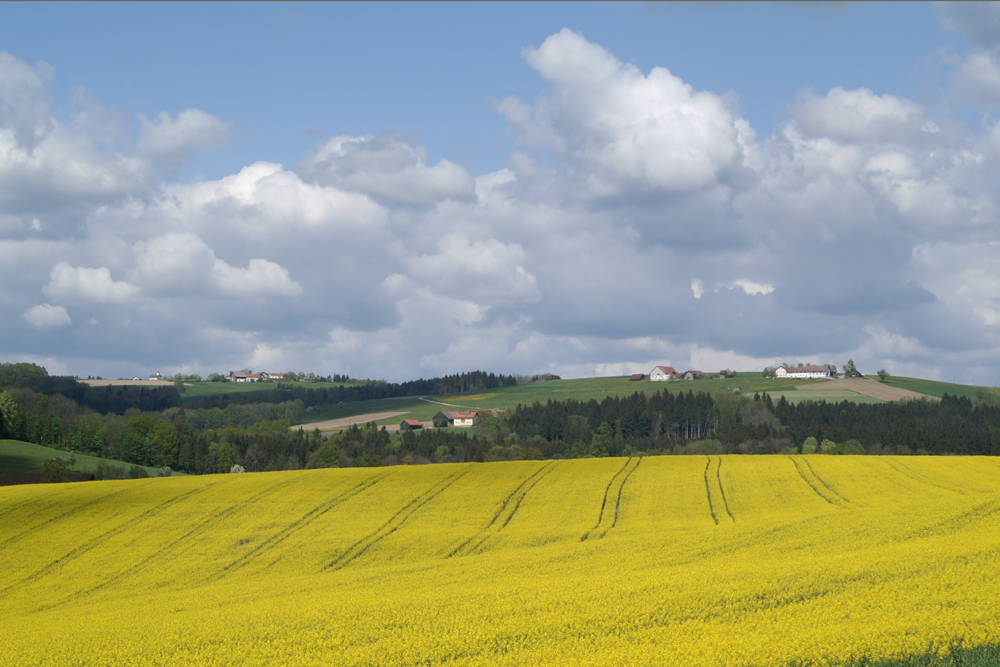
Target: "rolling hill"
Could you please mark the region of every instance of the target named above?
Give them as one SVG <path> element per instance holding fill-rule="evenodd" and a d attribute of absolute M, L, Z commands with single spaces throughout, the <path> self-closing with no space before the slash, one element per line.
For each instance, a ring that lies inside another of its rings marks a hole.
<path fill-rule="evenodd" d="M 0 665 L 168 664 L 399 665 L 871 665 L 910 664 L 997 664 L 1000 614 L 1000 463 L 986 458 L 771 456 L 690 456 L 320 470 L 0 488 Z"/>

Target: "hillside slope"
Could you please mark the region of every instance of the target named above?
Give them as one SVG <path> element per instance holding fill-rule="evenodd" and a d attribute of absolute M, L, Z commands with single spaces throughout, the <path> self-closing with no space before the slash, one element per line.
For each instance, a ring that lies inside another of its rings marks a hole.
<path fill-rule="evenodd" d="M 960 647 L 995 646 L 1000 639 L 1000 583 L 995 576 L 1000 560 L 1000 463 L 984 458 L 758 457 L 660 457 L 303 471 L 0 488 L 0 665 L 180 664 L 387 665 L 716 665 L 849 664 L 860 659 L 906 658 Z"/>

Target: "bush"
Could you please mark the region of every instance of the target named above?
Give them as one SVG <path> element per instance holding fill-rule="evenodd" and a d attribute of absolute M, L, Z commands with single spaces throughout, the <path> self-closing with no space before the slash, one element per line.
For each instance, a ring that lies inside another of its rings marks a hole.
<path fill-rule="evenodd" d="M 168 477 L 173 475 L 172 469 L 168 466 L 164 466 L 157 469 L 157 477 Z"/>
<path fill-rule="evenodd" d="M 233 464 L 229 472 L 232 473 L 244 473 L 245 469 L 241 465 L 237 464 Z"/>
<path fill-rule="evenodd" d="M 125 469 L 121 466 L 115 466 L 103 461 L 97 465 L 95 473 L 95 479 L 100 480 L 117 480 L 125 478 Z"/>
<path fill-rule="evenodd" d="M 819 445 L 815 437 L 810 436 L 805 439 L 802 446 L 802 454 L 813 454 L 817 453 Z"/>
<path fill-rule="evenodd" d="M 133 479 L 144 478 L 149 478 L 150 476 L 148 472 L 142 467 L 137 465 L 133 465 L 129 471 L 129 477 Z"/>
<path fill-rule="evenodd" d="M 43 468 L 44 474 L 43 481 L 47 483 L 60 483 L 69 481 L 67 473 L 69 466 L 69 461 L 61 456 L 58 456 L 50 460 L 46 460 L 43 464 Z"/>

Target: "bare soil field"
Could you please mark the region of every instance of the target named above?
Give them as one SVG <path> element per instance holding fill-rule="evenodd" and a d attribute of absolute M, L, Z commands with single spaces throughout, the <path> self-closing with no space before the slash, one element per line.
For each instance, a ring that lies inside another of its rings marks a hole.
<path fill-rule="evenodd" d="M 348 427 L 357 424 L 364 424 L 370 422 L 408 414 L 405 412 L 380 412 L 353 416 L 313 423 L 297 425 L 290 427 L 293 430 L 299 430 L 306 429 L 311 431 L 317 428 L 322 431 L 333 430 Z M 398 430 L 398 424 L 387 426 L 387 431 L 393 431 Z M 426 422 L 425 425 L 431 424 L 431 422 Z"/>
<path fill-rule="evenodd" d="M 116 386 L 140 386 L 155 387 L 172 386 L 173 382 L 168 381 L 128 380 L 80 380 L 80 382 L 85 383 L 93 387 Z M 184 383 L 189 387 L 191 383 Z"/>
<path fill-rule="evenodd" d="M 870 379 L 850 378 L 852 379 L 837 379 L 796 386 L 797 391 L 852 391 L 859 394 L 885 401 L 902 401 L 920 399 L 926 399 L 940 402 L 940 398 L 892 386 Z"/>

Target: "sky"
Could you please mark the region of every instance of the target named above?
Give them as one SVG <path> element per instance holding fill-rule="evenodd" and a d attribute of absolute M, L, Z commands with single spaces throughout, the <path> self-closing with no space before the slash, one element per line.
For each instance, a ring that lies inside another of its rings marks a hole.
<path fill-rule="evenodd" d="M 5 3 L 0 6 L 0 361 L 33 361 L 55 374 L 110 377 L 240 370 L 313 372 L 398 381 L 470 371 L 584 377 L 647 372 L 654 367 L 756 370 L 778 363 L 855 363 L 861 371 L 992 385 L 1000 370 L 1000 6 L 992 3 Z"/>

